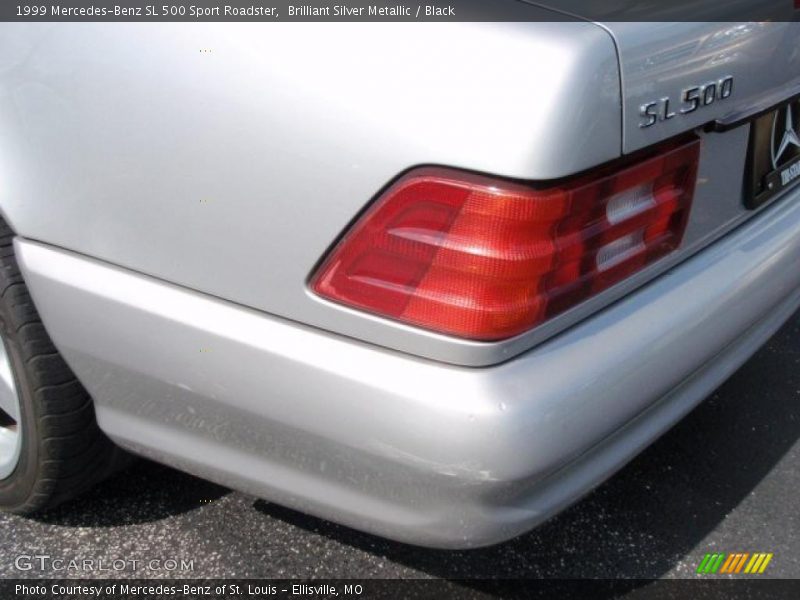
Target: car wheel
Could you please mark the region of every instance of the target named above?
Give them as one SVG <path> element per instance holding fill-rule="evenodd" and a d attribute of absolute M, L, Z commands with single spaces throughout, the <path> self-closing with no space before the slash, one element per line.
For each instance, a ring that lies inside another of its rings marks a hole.
<path fill-rule="evenodd" d="M 27 514 L 49 508 L 85 490 L 125 462 L 124 455 L 97 427 L 92 400 L 54 346 L 43 325 L 20 273 L 13 249 L 13 232 L 6 222 L 0 219 L 0 509 L 20 514 Z"/>

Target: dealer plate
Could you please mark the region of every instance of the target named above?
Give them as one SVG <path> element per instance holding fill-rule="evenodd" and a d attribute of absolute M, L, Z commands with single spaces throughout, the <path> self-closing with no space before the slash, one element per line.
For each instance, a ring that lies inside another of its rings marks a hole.
<path fill-rule="evenodd" d="M 745 202 L 748 209 L 755 209 L 761 206 L 782 192 L 800 183 L 800 100 L 795 100 L 773 111 L 759 117 L 752 123 L 748 157 L 749 175 L 746 183 Z"/>

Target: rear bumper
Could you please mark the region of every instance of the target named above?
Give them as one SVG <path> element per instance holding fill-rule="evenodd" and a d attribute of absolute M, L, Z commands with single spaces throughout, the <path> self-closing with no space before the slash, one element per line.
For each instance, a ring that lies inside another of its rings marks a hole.
<path fill-rule="evenodd" d="M 689 411 L 746 360 L 800 305 L 800 194 L 793 195 L 645 287 L 552 340 L 508 362 L 490 368 L 464 368 L 418 359 L 292 323 L 39 243 L 18 239 L 16 246 L 24 274 L 53 339 L 96 400 L 99 424 L 117 442 L 143 455 L 288 506 L 395 539 L 423 545 L 453 548 L 487 545 L 519 535 L 565 507 L 612 474 Z"/>

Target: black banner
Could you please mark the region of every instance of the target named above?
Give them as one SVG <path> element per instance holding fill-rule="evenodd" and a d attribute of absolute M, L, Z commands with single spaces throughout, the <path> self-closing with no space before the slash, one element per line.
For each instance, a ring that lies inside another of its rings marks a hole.
<path fill-rule="evenodd" d="M 642 0 L 635 2 L 628 0 L 462 0 L 426 0 L 421 3 L 415 2 L 368 0 L 191 0 L 187 1 L 155 0 L 56 0 L 48 1 L 4 0 L 0 5 L 0 21 L 51 22 L 103 21 L 108 22 L 161 22 L 176 21 L 215 22 L 256 21 L 269 22 L 292 21 L 361 21 L 366 22 L 399 21 L 551 21 L 582 19 L 597 21 L 793 21 L 800 17 L 800 2 L 795 0 Z"/>
<path fill-rule="evenodd" d="M 0 580 L 0 599 L 9 600 L 14 598 L 36 600 L 120 600 L 124 599 L 163 600 L 206 599 L 210 600 L 321 599 L 335 598 L 361 600 L 382 599 L 437 599 L 456 598 L 461 600 L 500 598 L 589 598 L 601 600 L 615 598 L 647 599 L 687 598 L 704 599 L 776 599 L 800 597 L 800 581 L 751 578 L 731 579 L 699 577 L 695 579 L 651 580 L 402 580 L 378 579 L 352 580 L 150 580 L 140 579 Z"/>

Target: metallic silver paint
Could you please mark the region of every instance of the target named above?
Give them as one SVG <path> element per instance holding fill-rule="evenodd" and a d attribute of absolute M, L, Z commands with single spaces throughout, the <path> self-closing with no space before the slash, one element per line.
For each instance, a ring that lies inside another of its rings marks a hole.
<path fill-rule="evenodd" d="M 482 366 L 505 361 L 567 328 L 684 259 L 749 216 L 739 201 L 744 151 L 747 127 L 705 137 L 701 181 L 683 248 L 673 256 L 536 329 L 511 340 L 488 344 L 438 335 L 324 301 L 307 291 L 306 279 L 322 255 L 381 186 L 403 169 L 422 163 L 446 164 L 529 179 L 556 178 L 619 156 L 623 142 L 621 107 L 636 106 L 643 99 L 731 71 L 737 73 L 737 91 L 725 104 L 737 115 L 763 96 L 779 100 L 798 83 L 798 50 L 789 46 L 799 24 L 593 24 L 570 22 L 517 24 L 297 24 L 251 25 L 3 24 L 0 39 L 0 178 L 0 209 L 22 235 L 80 252 L 279 316 L 402 351 L 455 364 Z M 694 124 L 686 119 L 681 127 L 659 127 L 627 149 L 655 142 Z M 622 53 L 623 99 L 615 43 Z M 197 46 L 217 48 L 209 56 L 192 51 Z M 635 127 L 636 112 L 628 111 L 626 130 Z M 721 65 L 709 57 L 725 55 Z"/>
<path fill-rule="evenodd" d="M 306 278 L 331 244 L 378 191 L 401 171 L 420 164 L 442 164 L 520 178 L 547 179 L 567 175 L 619 157 L 622 140 L 618 65 L 612 39 L 603 29 L 585 22 L 483 24 L 337 23 L 217 24 L 2 24 L 0 33 L 0 207 L 18 233 L 287 318 L 398 349 L 453 362 L 487 364 L 511 356 L 502 346 L 465 342 L 378 319 L 322 301 L 307 293 Z"/>
<path fill-rule="evenodd" d="M 800 304 L 800 192 L 795 191 L 716 243 L 629 296 L 550 341 L 500 366 L 478 369 L 451 366 L 404 355 L 286 321 L 75 254 L 19 238 L 15 245 L 26 280 L 54 341 L 95 398 L 100 426 L 125 447 L 200 475 L 345 524 L 409 542 L 440 547 L 476 547 L 510 538 L 537 524 L 599 483 L 688 411 L 744 361 Z"/>
<path fill-rule="evenodd" d="M 765 23 L 655 23 L 616 22 L 602 24 L 614 37 L 620 56 L 623 98 L 623 149 L 627 154 L 718 119 L 725 120 L 762 106 L 768 101 L 774 104 L 788 98 L 800 83 L 800 23 L 781 22 Z M 728 99 L 716 102 L 699 110 L 644 128 L 639 127 L 641 105 L 658 98 L 669 97 L 675 100 L 673 107 L 677 108 L 681 92 L 688 87 L 717 81 L 731 75 L 735 81 L 733 93 Z"/>
<path fill-rule="evenodd" d="M 0 209 L 21 236 L 15 243 L 22 270 L 53 339 L 95 399 L 100 426 L 118 442 L 135 452 L 302 510 L 405 541 L 443 547 L 470 547 L 507 539 L 539 523 L 596 485 L 694 406 L 752 353 L 800 303 L 800 191 L 790 192 L 759 213 L 743 210 L 741 189 L 750 126 L 705 135 L 696 196 L 682 249 L 673 255 L 531 333 L 500 344 L 480 344 L 428 333 L 325 302 L 309 293 L 305 281 L 315 264 L 371 197 L 396 174 L 417 164 L 442 164 L 532 180 L 570 175 L 699 125 L 707 119 L 731 120 L 771 100 L 785 100 L 800 84 L 797 24 L 563 23 L 551 24 L 118 24 L 0 25 Z M 736 92 L 725 102 L 642 131 L 635 126 L 639 104 L 727 74 L 736 76 Z"/>

